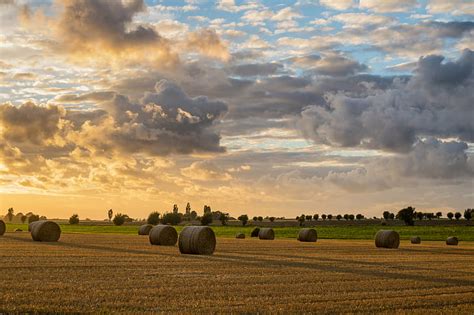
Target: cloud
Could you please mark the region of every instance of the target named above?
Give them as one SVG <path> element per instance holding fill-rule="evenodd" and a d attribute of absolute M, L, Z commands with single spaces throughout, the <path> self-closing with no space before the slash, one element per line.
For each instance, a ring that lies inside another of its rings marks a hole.
<path fill-rule="evenodd" d="M 410 10 L 414 8 L 417 4 L 417 0 L 386 0 L 382 1 L 376 0 L 360 0 L 359 7 L 363 9 L 367 9 L 376 12 L 384 13 L 391 12 L 405 12 Z"/>
<path fill-rule="evenodd" d="M 386 90 L 381 90 L 365 97 L 353 97 L 337 94 L 328 97 L 326 104 L 308 106 L 301 112 L 301 125 L 306 136 L 319 143 L 345 147 L 364 147 L 399 152 L 410 152 L 417 140 L 425 136 L 445 138 L 456 137 L 465 141 L 473 141 L 474 127 L 472 120 L 464 118 L 472 112 L 471 102 L 474 83 L 472 72 L 473 63 L 472 51 L 465 51 L 458 61 L 451 63 L 441 64 L 442 58 L 431 56 L 419 59 L 416 76 L 406 83 L 401 82 Z"/>
<path fill-rule="evenodd" d="M 426 8 L 429 13 L 434 14 L 441 14 L 464 15 L 474 15 L 474 5 L 472 1 L 466 0 L 452 0 L 448 1 L 440 0 L 430 0 L 428 3 Z"/>
<path fill-rule="evenodd" d="M 294 64 L 301 67 L 307 71 L 312 71 L 318 74 L 332 76 L 343 76 L 352 75 L 356 73 L 368 70 L 367 66 L 356 61 L 339 54 L 334 53 L 332 54 L 327 54 L 322 57 L 317 55 L 310 55 L 299 57 L 295 57 L 290 59 Z"/>
<path fill-rule="evenodd" d="M 319 3 L 324 6 L 328 7 L 332 9 L 339 10 L 346 10 L 354 6 L 355 5 L 353 0 L 319 0 Z"/>
<path fill-rule="evenodd" d="M 283 68 L 283 65 L 278 63 L 263 63 L 261 64 L 245 64 L 234 66 L 231 69 L 232 74 L 244 77 L 257 76 L 266 76 L 276 74 L 279 70 Z"/>
<path fill-rule="evenodd" d="M 192 51 L 198 52 L 206 56 L 219 59 L 223 61 L 228 61 L 230 58 L 230 54 L 226 45 L 222 41 L 215 31 L 210 29 L 202 29 L 188 34 L 186 47 Z"/>
<path fill-rule="evenodd" d="M 6 141 L 14 143 L 31 143 L 37 145 L 41 145 L 54 137 L 59 131 L 60 127 L 60 122 L 65 113 L 63 109 L 57 106 L 52 105 L 42 106 L 38 106 L 31 102 L 27 102 L 20 106 L 16 107 L 8 103 L 0 105 L 0 120 L 1 122 L 0 131 L 2 138 Z"/>
<path fill-rule="evenodd" d="M 193 162 L 189 167 L 181 169 L 181 174 L 186 177 L 196 180 L 209 181 L 228 181 L 232 179 L 231 174 L 223 170 L 219 167 L 211 160 L 202 160 L 204 161 Z"/>

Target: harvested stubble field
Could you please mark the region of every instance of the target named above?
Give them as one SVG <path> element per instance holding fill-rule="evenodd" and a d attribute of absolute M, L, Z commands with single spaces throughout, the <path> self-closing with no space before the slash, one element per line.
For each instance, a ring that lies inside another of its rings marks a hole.
<path fill-rule="evenodd" d="M 29 233 L 6 233 L 0 240 L 0 259 L 2 266 L 0 285 L 0 312 L 49 311 L 57 312 L 170 311 L 189 313 L 204 312 L 318 312 L 326 313 L 395 312 L 473 314 L 474 310 L 474 243 L 465 242 L 456 247 L 447 247 L 443 242 L 424 242 L 420 245 L 412 245 L 404 239 L 399 250 L 376 249 L 372 240 L 320 240 L 316 243 L 302 243 L 292 240 L 263 241 L 252 239 L 239 240 L 219 238 L 214 256 L 180 255 L 176 247 L 150 246 L 147 237 L 132 235 L 63 234 L 58 243 L 33 243 Z"/>

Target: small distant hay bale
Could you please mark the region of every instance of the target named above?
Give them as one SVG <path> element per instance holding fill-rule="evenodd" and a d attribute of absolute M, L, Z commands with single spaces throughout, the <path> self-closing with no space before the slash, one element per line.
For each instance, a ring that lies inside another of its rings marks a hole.
<path fill-rule="evenodd" d="M 154 226 L 150 224 L 140 225 L 138 232 L 138 235 L 149 235 L 150 232 L 153 227 Z"/>
<path fill-rule="evenodd" d="M 179 242 L 178 240 L 179 249 L 182 254 L 188 254 L 209 255 L 213 254 L 216 246 L 216 239 L 214 231 L 210 227 L 204 226 L 186 226 L 181 232 L 179 236 Z"/>
<path fill-rule="evenodd" d="M 150 242 L 153 245 L 168 246 L 174 246 L 177 242 L 178 238 L 178 234 L 175 228 L 171 226 L 167 225 L 157 225 L 150 230 L 149 234 L 149 238 Z"/>
<path fill-rule="evenodd" d="M 309 228 L 303 228 L 305 229 L 301 229 L 298 236 L 298 240 L 302 242 L 316 242 L 317 240 L 317 232 L 315 229 Z"/>
<path fill-rule="evenodd" d="M 23 230 L 18 228 L 13 231 L 15 232 L 22 232 Z"/>
<path fill-rule="evenodd" d="M 274 232 L 272 228 L 261 228 L 258 235 L 259 239 L 264 240 L 273 240 L 275 236 Z"/>
<path fill-rule="evenodd" d="M 237 239 L 245 239 L 245 234 L 243 233 L 237 233 L 236 236 Z"/>
<path fill-rule="evenodd" d="M 34 241 L 49 242 L 55 242 L 59 240 L 61 234 L 61 230 L 58 224 L 52 221 L 46 220 L 37 221 L 30 224 L 31 230 L 31 236 Z"/>
<path fill-rule="evenodd" d="M 414 244 L 421 244 L 421 238 L 418 236 L 414 236 L 412 237 L 411 238 L 411 243 Z"/>
<path fill-rule="evenodd" d="M 392 230 L 379 230 L 376 235 L 375 238 L 375 243 L 376 247 L 381 248 L 398 248 L 399 246 L 400 241 L 399 234 L 396 232 Z"/>
<path fill-rule="evenodd" d="M 257 237 L 259 236 L 260 228 L 257 227 L 253 229 L 251 233 L 251 237 Z"/>
<path fill-rule="evenodd" d="M 450 236 L 452 237 L 448 237 L 446 241 L 446 245 L 454 245 L 454 246 L 458 245 L 458 238 L 454 236 Z"/>
<path fill-rule="evenodd" d="M 0 220 L 0 236 L 1 236 L 5 233 L 6 229 L 6 225 L 4 221 L 2 220 Z"/>

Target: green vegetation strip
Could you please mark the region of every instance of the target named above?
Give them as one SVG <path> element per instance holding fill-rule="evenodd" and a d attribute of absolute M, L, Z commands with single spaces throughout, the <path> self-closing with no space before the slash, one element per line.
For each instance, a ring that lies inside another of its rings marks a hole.
<path fill-rule="evenodd" d="M 439 241 L 443 241 L 450 236 L 457 236 L 460 241 L 474 241 L 474 226 L 393 226 L 387 227 L 370 225 L 372 226 L 317 226 L 318 238 L 325 239 L 372 239 L 378 230 L 383 229 L 391 229 L 400 233 L 400 238 L 406 240 L 413 236 L 420 236 L 422 240 Z M 64 233 L 74 233 L 97 234 L 103 233 L 120 234 L 137 234 L 139 226 L 133 225 L 116 226 L 110 225 L 78 225 L 60 224 L 61 228 Z M 237 232 L 245 233 L 248 238 L 254 226 L 241 227 L 239 226 L 211 226 L 215 232 L 217 237 L 224 237 L 233 238 Z M 300 229 L 299 227 L 274 227 L 275 234 L 277 238 L 296 238 Z M 7 224 L 7 231 L 12 232 L 16 229 L 29 230 L 26 224 Z M 183 226 L 176 226 L 178 233 L 182 230 Z"/>

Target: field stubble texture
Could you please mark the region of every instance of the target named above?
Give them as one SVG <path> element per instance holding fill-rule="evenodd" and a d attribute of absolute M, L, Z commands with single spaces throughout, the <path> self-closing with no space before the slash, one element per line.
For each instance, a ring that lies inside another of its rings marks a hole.
<path fill-rule="evenodd" d="M 267 242 L 254 239 L 218 239 L 216 251 L 213 256 L 181 255 L 176 247 L 152 247 L 146 238 L 129 235 L 113 235 L 64 234 L 58 243 L 34 243 L 28 233 L 6 233 L 0 240 L 0 260 L 2 264 L 0 287 L 0 312 L 50 311 L 55 312 L 108 312 L 121 311 L 142 312 L 147 311 L 193 313 L 198 312 L 311 312 L 329 313 L 388 312 L 473 314 L 474 310 L 474 272 L 472 268 L 474 253 L 474 243 L 463 243 L 456 247 L 447 247 L 443 242 L 424 242 L 422 247 L 403 240 L 398 250 L 377 249 L 371 241 L 320 240 L 316 243 L 302 243 L 295 240 L 278 240 Z"/>

